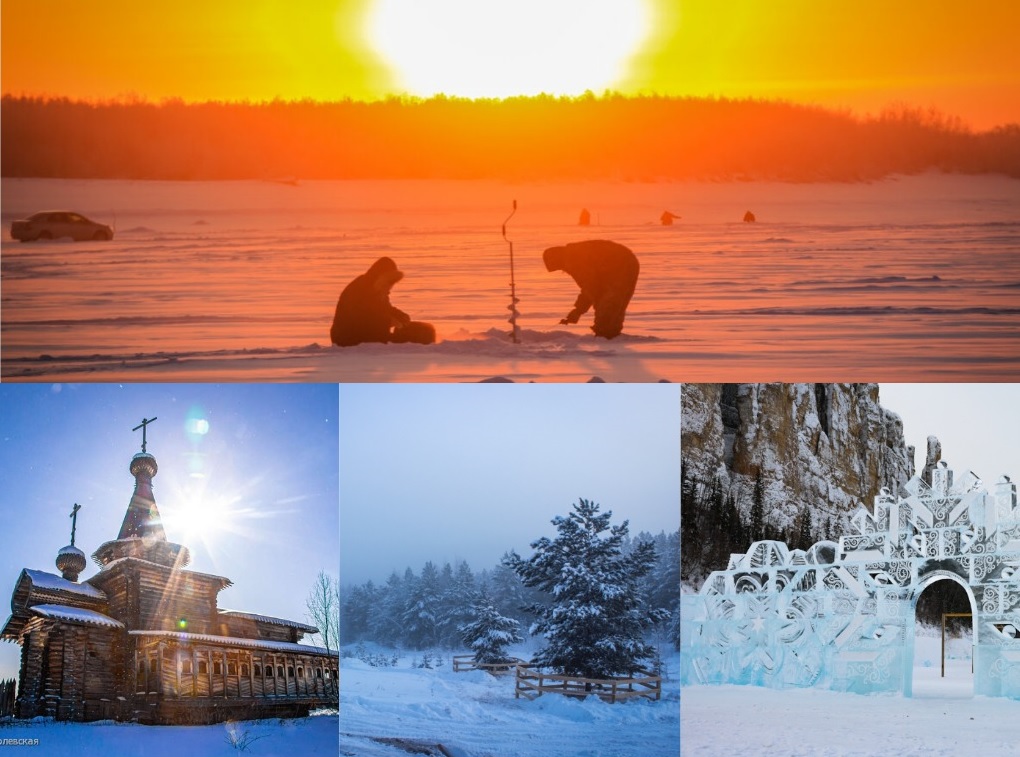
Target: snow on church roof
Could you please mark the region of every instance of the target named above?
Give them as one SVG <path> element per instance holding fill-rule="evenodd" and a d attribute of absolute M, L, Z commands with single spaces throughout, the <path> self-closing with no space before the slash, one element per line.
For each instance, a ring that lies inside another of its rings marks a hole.
<path fill-rule="evenodd" d="M 45 617 L 115 628 L 123 628 L 124 624 L 101 613 L 85 609 L 53 604 L 42 604 L 31 607 L 31 612 Z"/>
<path fill-rule="evenodd" d="M 319 628 L 291 620 L 283 619 L 254 613 L 232 610 L 220 610 L 220 615 L 243 618 L 247 618 L 269 624 L 295 628 L 303 631 L 307 633 L 317 633 Z"/>
<path fill-rule="evenodd" d="M 94 599 L 103 600 L 107 599 L 105 593 L 87 583 L 79 583 L 70 581 L 53 574 L 38 570 L 24 569 L 23 573 L 31 579 L 33 586 L 43 590 L 58 591 L 65 591 Z"/>
<path fill-rule="evenodd" d="M 131 630 L 128 634 L 138 636 L 159 636 L 176 639 L 182 641 L 213 643 L 232 646 L 240 646 L 299 653 L 338 656 L 339 652 L 325 648 L 288 642 L 275 641 L 182 632 L 167 631 Z"/>

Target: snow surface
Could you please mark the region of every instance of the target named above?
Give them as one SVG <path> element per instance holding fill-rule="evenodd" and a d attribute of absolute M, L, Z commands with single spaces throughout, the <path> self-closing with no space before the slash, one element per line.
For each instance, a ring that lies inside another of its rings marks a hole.
<path fill-rule="evenodd" d="M 93 723 L 59 723 L 43 718 L 12 724 L 0 723 L 0 750 L 5 754 L 57 755 L 81 757 L 227 757 L 243 754 L 259 757 L 336 757 L 338 741 L 336 712 L 325 712 L 306 718 L 281 720 L 277 719 L 202 726 L 149 726 L 102 721 Z M 247 733 L 256 738 L 243 752 L 228 743 L 228 735 L 233 731 L 240 737 Z M 3 747 L 3 739 L 18 740 L 38 740 L 37 746 Z"/>
<path fill-rule="evenodd" d="M 90 610 L 61 605 L 47 604 L 42 604 L 31 607 L 31 611 L 45 617 L 56 618 L 102 626 L 118 628 L 123 628 L 124 624 L 101 613 Z"/>
<path fill-rule="evenodd" d="M 1020 701 L 973 696 L 969 638 L 955 639 L 947 645 L 946 678 L 940 677 L 941 649 L 939 636 L 926 629 L 915 639 L 914 698 L 891 695 L 856 695 L 816 689 L 773 690 L 754 686 L 684 686 L 681 692 L 682 757 L 742 757 L 804 757 L 822 755 L 845 757 L 913 757 L 1015 754 L 1020 740 Z"/>
<path fill-rule="evenodd" d="M 29 576 L 34 587 L 46 590 L 58 590 L 73 593 L 100 600 L 106 599 L 106 594 L 87 583 L 78 583 L 67 580 L 59 576 L 43 571 L 25 568 L 24 573 Z"/>
<path fill-rule="evenodd" d="M 490 181 L 371 181 L 299 182 L 296 187 L 267 182 L 180 182 L 5 179 L 1 187 L 4 226 L 44 206 L 72 207 L 118 225 L 112 242 L 3 242 L 2 376 L 5 380 L 472 381 L 503 376 L 518 381 L 712 381 L 781 373 L 787 381 L 1015 380 L 1020 373 L 1020 312 L 1015 299 L 1020 280 L 1020 179 L 929 174 L 856 184 L 786 184 L 765 182 L 513 184 Z M 589 314 L 576 326 L 559 326 L 578 293 L 569 275 L 545 271 L 540 252 L 551 245 L 603 237 L 631 246 L 641 260 L 641 274 L 621 338 L 608 341 L 592 337 Z M 436 324 L 440 344 L 331 346 L 327 335 L 339 291 L 381 255 L 391 255 L 407 275 L 393 291 L 393 303 L 416 318 Z M 514 247 L 521 344 L 509 341 L 509 249 L 499 230 L 515 198 L 520 209 L 506 228 Z M 657 220 L 665 206 L 682 210 L 682 222 L 665 228 Z M 577 227 L 579 208 L 590 207 L 598 226 Z M 752 225 L 739 220 L 749 208 L 760 220 Z"/>
<path fill-rule="evenodd" d="M 206 642 L 275 650 L 303 653 L 331 654 L 336 657 L 336 651 L 331 652 L 325 648 L 296 643 L 236 637 L 168 631 L 157 631 L 133 630 L 128 632 L 130 635 L 147 636 L 163 636 L 183 641 Z"/>
<path fill-rule="evenodd" d="M 312 626 L 292 620 L 284 619 L 248 612 L 233 610 L 219 610 L 219 614 L 228 616 L 248 618 L 269 624 L 295 628 L 310 633 L 317 633 L 318 629 Z"/>
<path fill-rule="evenodd" d="M 438 670 L 413 668 L 415 653 L 406 651 L 398 667 L 375 667 L 355 658 L 341 658 L 341 754 L 363 757 L 390 757 L 401 752 L 372 739 L 398 738 L 444 745 L 471 757 L 629 757 L 674 757 L 680 749 L 679 712 L 679 653 L 667 659 L 673 679 L 663 683 L 663 698 L 657 702 L 641 699 L 612 705 L 591 697 L 582 701 L 556 695 L 544 695 L 534 700 L 514 699 L 514 675 L 494 676 L 481 671 L 453 673 L 450 653 L 443 653 L 444 663 Z M 510 654 L 529 656 L 515 649 Z"/>

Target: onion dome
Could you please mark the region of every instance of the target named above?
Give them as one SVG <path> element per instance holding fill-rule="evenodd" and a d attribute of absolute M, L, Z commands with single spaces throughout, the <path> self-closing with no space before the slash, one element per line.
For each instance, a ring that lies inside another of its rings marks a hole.
<path fill-rule="evenodd" d="M 162 541 L 166 540 L 165 534 L 154 498 L 152 487 L 152 479 L 158 470 L 155 457 L 145 451 L 133 455 L 129 468 L 135 479 L 135 489 L 117 539 L 124 539 L 133 537 L 152 538 Z"/>
<path fill-rule="evenodd" d="M 79 574 L 83 571 L 86 566 L 86 557 L 84 553 L 76 547 L 72 545 L 68 545 L 59 550 L 56 560 L 56 566 L 61 572 L 63 578 L 73 582 L 77 582 Z"/>
<path fill-rule="evenodd" d="M 182 568 L 190 562 L 190 554 L 186 547 L 168 541 L 154 496 L 152 480 L 158 470 L 155 457 L 144 450 L 132 456 L 129 469 L 135 480 L 135 486 L 117 538 L 101 545 L 92 556 L 99 566 L 105 566 L 114 561 L 123 558 L 136 558 L 175 568 Z"/>
<path fill-rule="evenodd" d="M 129 468 L 131 474 L 137 478 L 142 474 L 151 481 L 158 471 L 158 467 L 155 459 L 152 454 L 145 452 L 139 452 L 133 456 Z"/>

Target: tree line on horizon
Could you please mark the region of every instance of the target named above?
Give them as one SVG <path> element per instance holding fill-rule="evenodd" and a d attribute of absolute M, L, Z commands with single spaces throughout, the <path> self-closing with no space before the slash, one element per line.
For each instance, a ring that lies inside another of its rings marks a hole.
<path fill-rule="evenodd" d="M 1020 124 L 1009 124 L 976 133 L 936 111 L 905 107 L 870 118 L 782 101 L 607 95 L 600 97 L 521 97 L 502 100 L 472 100 L 443 97 L 358 102 L 276 101 L 259 103 L 114 101 L 93 103 L 66 99 L 5 95 L 0 103 L 0 170 L 5 177 L 194 180 L 259 179 L 451 179 L 659 181 L 684 179 L 814 181 L 862 181 L 932 170 L 973 174 L 998 173 L 1020 178 Z"/>
<path fill-rule="evenodd" d="M 513 553 L 508 553 L 501 562 L 476 574 L 465 560 L 454 566 L 447 562 L 440 567 L 428 560 L 418 573 L 408 566 L 403 572 L 393 571 L 385 583 L 380 585 L 370 580 L 362 584 L 341 586 L 340 640 L 344 646 L 372 641 L 388 647 L 419 650 L 438 649 L 456 650 L 465 648 L 462 629 L 477 620 L 477 606 L 491 606 L 499 616 L 513 620 L 526 633 L 539 633 L 541 609 L 550 606 L 552 598 L 548 593 L 526 583 L 514 568 Z M 623 560 L 650 560 L 650 569 L 639 579 L 637 594 L 648 607 L 672 610 L 679 621 L 680 579 L 680 530 L 670 533 L 626 535 L 618 541 Z M 664 638 L 679 643 L 679 624 L 666 621 L 658 631 Z"/>

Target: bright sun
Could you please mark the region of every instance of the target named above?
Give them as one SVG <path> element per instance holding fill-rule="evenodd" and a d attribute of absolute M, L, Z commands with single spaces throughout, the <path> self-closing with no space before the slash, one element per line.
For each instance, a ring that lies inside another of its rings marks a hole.
<path fill-rule="evenodd" d="M 650 30 L 646 0 L 613 0 L 601 3 L 590 0 L 516 0 L 498 3 L 487 0 L 375 0 L 369 19 L 369 37 L 378 52 L 395 68 L 403 86 L 411 95 L 426 96 L 442 93 L 452 96 L 497 98 L 533 94 L 578 95 L 589 89 L 598 93 L 612 86 L 623 74 L 628 58 L 639 50 Z"/>

